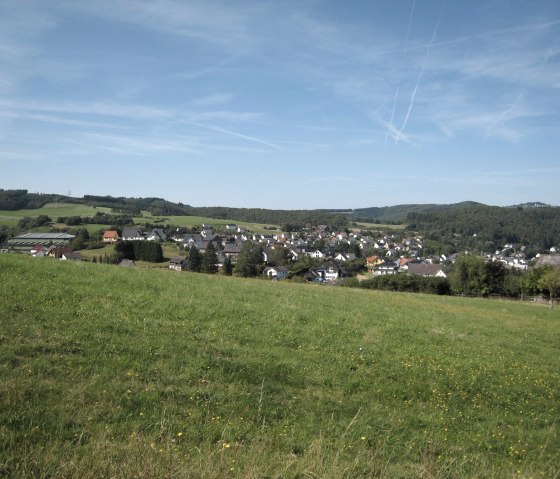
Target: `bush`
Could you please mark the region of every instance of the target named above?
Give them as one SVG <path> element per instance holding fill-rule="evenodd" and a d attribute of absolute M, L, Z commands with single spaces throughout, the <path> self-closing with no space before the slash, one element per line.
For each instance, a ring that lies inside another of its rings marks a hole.
<path fill-rule="evenodd" d="M 449 295 L 451 291 L 449 281 L 445 278 L 432 277 L 414 276 L 403 274 L 389 275 L 377 276 L 359 283 L 359 287 L 369 289 L 373 289 L 389 291 L 412 292 L 430 294 Z"/>

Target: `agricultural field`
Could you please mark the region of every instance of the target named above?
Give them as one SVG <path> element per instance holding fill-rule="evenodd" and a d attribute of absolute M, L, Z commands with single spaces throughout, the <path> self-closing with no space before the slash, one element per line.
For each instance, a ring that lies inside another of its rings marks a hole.
<path fill-rule="evenodd" d="M 266 227 L 274 227 L 271 225 L 234 221 L 232 220 L 218 219 L 206 217 L 194 216 L 176 216 L 172 215 L 168 216 L 154 216 L 147 212 L 143 212 L 142 216 L 136 217 L 133 218 L 135 224 L 141 225 L 147 223 L 164 226 L 169 224 L 181 227 L 186 227 L 201 226 L 204 224 L 210 224 L 215 227 L 224 226 L 228 224 L 234 224 L 245 228 L 250 231 L 258 233 L 270 232 L 274 230 L 267 230 Z"/>
<path fill-rule="evenodd" d="M 380 224 L 365 222 L 355 222 L 356 227 L 352 229 L 358 229 L 377 231 L 402 231 L 406 229 L 406 224 Z"/>
<path fill-rule="evenodd" d="M 189 478 L 555 478 L 560 474 L 560 309 L 510 302 L 383 292 L 142 269 L 130 270 L 108 265 L 57 261 L 11 254 L 0 255 L 0 476 L 14 478 L 184 477 Z"/>
<path fill-rule="evenodd" d="M 65 203 L 50 203 L 39 209 L 8 211 L 0 210 L 0 225 L 12 227 L 16 226 L 19 220 L 24 217 L 29 217 L 33 218 L 43 215 L 49 216 L 54 223 L 58 217 L 85 216 L 93 216 L 98 212 L 114 214 L 110 208 L 100 207 L 93 207 L 85 205 Z M 143 212 L 141 216 L 133 218 L 135 224 L 142 225 L 150 224 L 163 227 L 170 224 L 175 226 L 192 228 L 194 225 L 199 227 L 203 224 L 211 224 L 217 227 L 232 223 L 245 228 L 250 231 L 258 233 L 270 233 L 275 226 L 271 225 L 235 221 L 196 216 L 154 216 L 148 212 Z M 80 226 L 87 228 L 90 233 L 96 233 L 101 230 L 107 229 L 111 225 L 91 224 Z M 53 223 L 52 227 L 61 229 L 68 227 L 63 224 Z"/>
<path fill-rule="evenodd" d="M 107 213 L 111 213 L 111 209 L 102 207 L 93 207 L 79 204 L 61 203 L 50 203 L 39 209 L 8 211 L 0 211 L 0 224 L 5 224 L 9 226 L 14 226 L 18 220 L 24 217 L 29 217 L 33 218 L 42 215 L 47 215 L 55 222 L 57 217 L 82 216 L 93 216 L 98 212 Z M 13 224 L 8 223 L 13 222 Z"/>

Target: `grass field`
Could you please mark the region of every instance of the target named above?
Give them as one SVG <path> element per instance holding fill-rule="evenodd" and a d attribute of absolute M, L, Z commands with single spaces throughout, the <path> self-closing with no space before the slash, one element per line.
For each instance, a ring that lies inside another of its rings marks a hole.
<path fill-rule="evenodd" d="M 360 229 L 376 231 L 382 231 L 393 230 L 395 231 L 400 230 L 404 230 L 407 226 L 404 224 L 395 225 L 393 224 L 379 224 L 364 222 L 356 222 L 357 229 Z"/>
<path fill-rule="evenodd" d="M 227 224 L 234 224 L 245 228 L 250 231 L 258 233 L 271 232 L 271 230 L 266 230 L 265 227 L 273 225 L 243 222 L 231 220 L 219 219 L 196 216 L 154 216 L 147 212 L 143 212 L 143 216 L 132 218 L 136 224 L 145 224 L 147 223 L 165 225 L 170 224 L 185 227 L 201 226 L 204 224 L 210 224 L 215 227 L 224 226 Z"/>
<path fill-rule="evenodd" d="M 97 207 L 95 208 L 87 205 L 63 203 L 50 203 L 39 209 L 28 209 L 12 211 L 0 210 L 0 220 L 4 225 L 3 221 L 14 221 L 17 223 L 18 220 L 24 217 L 36 217 L 40 215 L 47 215 L 55 222 L 57 217 L 82 216 L 93 216 L 98 212 L 107 213 L 111 213 L 111 208 Z"/>
<path fill-rule="evenodd" d="M 0 477 L 21 478 L 177 477 L 196 478 L 556 478 L 560 473 L 560 310 L 511 302 L 391 293 L 141 269 L 127 270 L 113 266 L 2 254 L 0 264 Z"/>
<path fill-rule="evenodd" d="M 46 215 L 50 217 L 54 223 L 58 217 L 83 216 L 93 216 L 98 212 L 108 213 L 112 214 L 111 209 L 102 207 L 92 207 L 85 205 L 61 203 L 50 203 L 39 209 L 10 211 L 0 210 L 0 225 L 10 226 L 11 227 L 16 226 L 19 220 L 24 217 L 29 217 L 33 218 L 42 215 Z M 147 212 L 143 212 L 143 215 L 133 218 L 135 224 L 144 225 L 148 223 L 163 226 L 171 224 L 176 226 L 185 227 L 201 226 L 203 224 L 211 224 L 214 226 L 222 226 L 233 223 L 250 231 L 258 233 L 272 232 L 265 227 L 273 225 L 260 224 L 195 216 L 154 216 Z M 90 232 L 96 232 L 101 229 L 108 228 L 108 225 L 87 224 L 86 226 Z M 62 224 L 55 224 L 54 227 L 61 228 L 66 226 Z"/>

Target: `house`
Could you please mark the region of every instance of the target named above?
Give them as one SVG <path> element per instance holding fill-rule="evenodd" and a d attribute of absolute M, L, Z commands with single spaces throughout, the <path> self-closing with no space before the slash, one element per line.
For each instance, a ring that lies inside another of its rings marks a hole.
<path fill-rule="evenodd" d="M 376 256 L 371 256 L 366 258 L 366 262 L 368 269 L 372 269 L 378 265 L 383 263 L 383 259 L 379 256 L 375 255 Z"/>
<path fill-rule="evenodd" d="M 539 254 L 535 263 L 535 266 L 543 266 L 548 265 L 553 266 L 560 267 L 560 257 L 559 255 L 555 255 Z"/>
<path fill-rule="evenodd" d="M 116 243 L 120 238 L 117 231 L 109 230 L 108 230 L 104 232 L 102 240 L 103 243 Z"/>
<path fill-rule="evenodd" d="M 301 259 L 304 255 L 304 252 L 299 248 L 291 248 L 289 251 L 289 255 L 292 261 L 297 261 Z"/>
<path fill-rule="evenodd" d="M 355 253 L 338 253 L 335 257 L 334 259 L 338 261 L 343 261 L 343 262 L 356 260 L 357 259 Z"/>
<path fill-rule="evenodd" d="M 435 277 L 446 278 L 447 276 L 443 270 L 443 266 L 439 264 L 419 263 L 408 263 L 407 273 L 411 275 L 430 277 Z"/>
<path fill-rule="evenodd" d="M 316 268 L 316 270 L 325 281 L 332 282 L 347 276 L 346 270 L 342 267 L 335 261 L 331 260 L 324 263 L 320 268 Z"/>
<path fill-rule="evenodd" d="M 410 263 L 414 262 L 415 260 L 412 258 L 400 258 L 398 261 L 399 270 L 402 271 L 407 271 Z"/>
<path fill-rule="evenodd" d="M 176 256 L 172 258 L 171 258 L 169 262 L 169 269 L 171 269 L 177 271 L 182 271 L 187 269 L 188 264 L 187 257 L 185 256 Z"/>
<path fill-rule="evenodd" d="M 226 224 L 226 230 L 229 231 L 235 231 L 237 229 L 237 225 L 235 224 Z"/>
<path fill-rule="evenodd" d="M 278 280 L 284 279 L 288 277 L 289 275 L 289 271 L 286 267 L 282 266 L 277 266 L 275 267 L 266 267 L 263 272 L 267 277 Z"/>
<path fill-rule="evenodd" d="M 167 236 L 164 230 L 160 228 L 157 228 L 152 230 L 152 232 L 145 238 L 149 241 L 162 241 L 162 242 L 167 240 Z"/>
<path fill-rule="evenodd" d="M 224 256 L 225 257 L 229 257 L 232 261 L 236 261 L 242 249 L 243 245 L 241 242 L 229 242 L 225 243 L 222 251 L 221 252 Z"/>
<path fill-rule="evenodd" d="M 379 264 L 374 272 L 374 275 L 382 275 L 397 274 L 398 269 L 398 265 L 394 262 L 384 262 L 380 264 Z"/>
<path fill-rule="evenodd" d="M 314 250 L 316 251 L 309 252 L 308 255 L 313 258 L 325 258 L 326 256 L 326 254 L 319 250 Z"/>
<path fill-rule="evenodd" d="M 145 240 L 146 237 L 141 227 L 137 226 L 131 226 L 127 227 L 124 227 L 122 233 L 122 241 L 134 241 Z"/>
<path fill-rule="evenodd" d="M 30 254 L 34 257 L 41 257 L 45 256 L 48 250 L 49 249 L 45 246 L 41 244 L 37 244 L 30 249 Z"/>
<path fill-rule="evenodd" d="M 203 229 L 200 234 L 203 239 L 208 241 L 212 241 L 213 240 L 217 237 L 212 229 L 208 228 L 210 229 Z"/>
<path fill-rule="evenodd" d="M 51 257 L 62 260 L 72 260 L 81 261 L 81 256 L 79 253 L 75 253 L 73 250 L 68 247 L 64 246 L 51 246 L 44 255 Z"/>

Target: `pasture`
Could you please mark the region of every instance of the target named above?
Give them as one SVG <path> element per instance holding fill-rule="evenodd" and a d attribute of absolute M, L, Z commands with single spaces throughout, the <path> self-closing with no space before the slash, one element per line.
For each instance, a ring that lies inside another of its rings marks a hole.
<path fill-rule="evenodd" d="M 381 292 L 143 269 L 128 270 L 113 266 L 1 254 L 0 265 L 0 476 L 15 478 L 109 477 L 264 478 L 554 478 L 560 473 L 560 310 L 519 303 Z"/>

